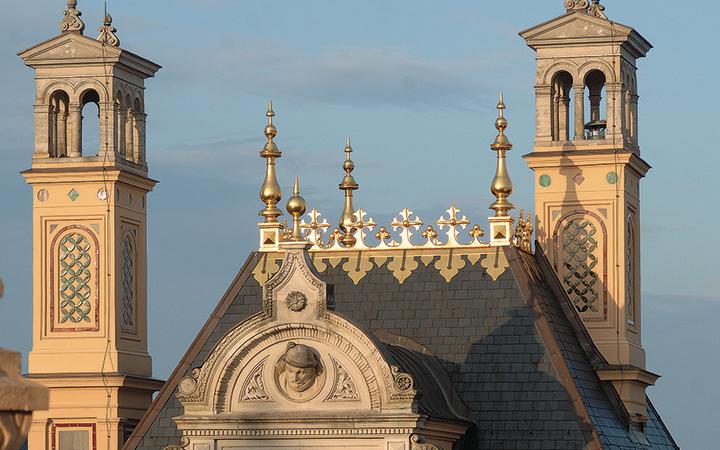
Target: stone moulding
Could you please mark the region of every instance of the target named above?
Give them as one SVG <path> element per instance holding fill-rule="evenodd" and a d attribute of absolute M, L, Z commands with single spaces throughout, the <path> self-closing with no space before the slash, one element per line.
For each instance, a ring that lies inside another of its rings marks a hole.
<path fill-rule="evenodd" d="M 448 283 L 468 264 L 474 266 L 478 263 L 495 282 L 509 266 L 503 250 L 496 247 L 481 248 L 421 249 L 357 251 L 353 250 L 337 251 L 316 251 L 309 254 L 316 271 L 323 273 L 330 267 L 335 268 L 339 266 L 356 285 L 371 271 L 385 266 L 399 283 L 403 284 L 421 264 L 434 267 Z M 253 272 L 253 276 L 262 287 L 275 274 L 279 271 L 283 258 L 283 253 L 263 253 Z"/>
<path fill-rule="evenodd" d="M 215 414 L 229 411 L 233 402 L 232 391 L 244 368 L 256 357 L 277 344 L 293 341 L 301 341 L 322 343 L 353 365 L 357 378 L 352 379 L 355 384 L 362 383 L 369 394 L 369 411 L 380 411 L 387 407 L 410 411 L 419 397 L 411 376 L 388 364 L 384 355 L 372 338 L 343 318 L 327 310 L 326 285 L 313 274 L 310 259 L 302 252 L 288 252 L 279 270 L 263 287 L 263 311 L 251 317 L 231 330 L 219 341 L 202 366 L 195 369 L 181 381 L 177 395 L 184 407 L 186 414 L 199 415 L 211 412 Z M 302 291 L 308 300 L 307 307 L 299 312 L 288 311 L 285 301 L 288 292 Z M 292 314 L 293 322 L 286 322 L 284 314 Z M 345 366 L 346 371 L 350 372 L 350 366 Z M 257 367 L 264 364 L 264 360 Z"/>

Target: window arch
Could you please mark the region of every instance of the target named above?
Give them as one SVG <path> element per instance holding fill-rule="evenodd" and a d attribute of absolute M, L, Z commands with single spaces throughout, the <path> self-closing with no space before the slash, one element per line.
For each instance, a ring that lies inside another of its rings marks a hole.
<path fill-rule="evenodd" d="M 77 133 L 81 143 L 78 147 L 82 155 L 82 150 L 96 148 L 94 154 L 98 154 L 100 150 L 100 97 L 97 91 L 93 89 L 88 89 L 80 95 L 81 116 L 81 120 L 79 124 L 79 133 Z"/>
<path fill-rule="evenodd" d="M 125 134 L 125 146 L 122 153 L 127 160 L 134 160 L 135 139 L 134 122 L 134 111 L 132 97 L 128 94 L 125 98 L 125 115 L 124 120 Z"/>
<path fill-rule="evenodd" d="M 605 96 L 606 76 L 604 72 L 597 69 L 593 69 L 586 74 L 584 79 L 587 95 L 583 95 L 586 113 L 585 118 L 585 139 L 604 139 L 607 128 L 607 104 L 601 101 Z"/>
<path fill-rule="evenodd" d="M 50 157 L 63 157 L 68 155 L 68 136 L 69 96 L 64 90 L 57 90 L 52 93 L 49 99 L 48 124 L 48 147 Z"/>
<path fill-rule="evenodd" d="M 570 140 L 573 135 L 572 130 L 572 120 L 574 108 L 572 99 L 573 97 L 573 76 L 568 72 L 563 70 L 554 74 L 551 83 L 551 135 L 553 141 L 565 141 Z"/>
<path fill-rule="evenodd" d="M 89 228 L 79 225 L 71 225 L 61 229 L 56 233 L 51 245 L 50 266 L 50 305 L 51 331 L 97 331 L 99 327 L 99 306 L 98 302 L 99 280 L 99 248 L 97 237 Z"/>
<path fill-rule="evenodd" d="M 636 253 L 635 248 L 636 244 L 635 235 L 635 226 L 633 216 L 629 214 L 627 225 L 627 237 L 625 255 L 625 316 L 626 320 L 629 325 L 635 325 L 636 291 Z"/>
<path fill-rule="evenodd" d="M 553 238 L 556 243 L 556 267 L 561 281 L 566 292 L 578 311 L 586 321 L 599 321 L 607 319 L 607 300 L 606 296 L 607 272 L 606 264 L 607 232 L 604 222 L 597 215 L 589 211 L 580 210 L 570 212 L 564 216 L 556 223 Z"/>
<path fill-rule="evenodd" d="M 136 329 L 137 276 L 137 262 L 136 233 L 135 229 L 126 231 L 123 235 L 121 246 L 122 270 L 121 276 L 122 296 L 122 328 L 124 332 L 134 333 Z"/>

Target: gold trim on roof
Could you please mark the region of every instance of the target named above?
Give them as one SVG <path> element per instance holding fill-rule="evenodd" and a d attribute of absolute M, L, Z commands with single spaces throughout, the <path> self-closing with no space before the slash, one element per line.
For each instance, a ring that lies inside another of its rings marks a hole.
<path fill-rule="evenodd" d="M 341 251 L 323 250 L 311 251 L 310 257 L 316 269 L 322 273 L 330 267 L 335 268 L 340 267 L 356 285 L 373 270 L 385 267 L 401 285 L 423 264 L 426 268 L 430 266 L 437 270 L 446 282 L 451 282 L 458 273 L 469 264 L 473 266 L 479 263 L 489 277 L 495 282 L 510 266 L 501 247 L 489 247 L 447 248 L 432 248 L 392 249 L 372 252 L 349 250 L 345 249 Z M 253 275 L 260 285 L 264 285 L 280 269 L 284 254 L 279 252 L 264 253 L 253 271 Z"/>

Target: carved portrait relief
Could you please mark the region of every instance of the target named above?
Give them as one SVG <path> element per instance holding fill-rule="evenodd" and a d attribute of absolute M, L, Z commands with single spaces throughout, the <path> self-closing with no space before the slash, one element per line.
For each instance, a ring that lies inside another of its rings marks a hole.
<path fill-rule="evenodd" d="M 323 388 L 325 381 L 325 370 L 318 352 L 310 346 L 293 342 L 289 342 L 285 351 L 275 365 L 275 382 L 281 393 L 291 400 L 302 402 L 313 399 Z"/>

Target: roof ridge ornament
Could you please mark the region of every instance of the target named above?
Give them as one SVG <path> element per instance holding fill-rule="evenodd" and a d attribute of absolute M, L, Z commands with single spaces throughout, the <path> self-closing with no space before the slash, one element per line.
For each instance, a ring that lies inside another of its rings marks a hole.
<path fill-rule="evenodd" d="M 342 167 L 345 172 L 342 182 L 339 185 L 339 189 L 345 191 L 345 205 L 339 221 L 339 227 L 343 234 L 341 241 L 347 247 L 353 247 L 357 241 L 355 235 L 357 222 L 355 218 L 355 212 L 352 201 L 353 191 L 358 189 L 359 186 L 354 179 L 352 172 L 355 166 L 350 157 L 352 150 L 350 137 L 346 141 L 346 145 L 345 149 L 346 157 Z"/>
<path fill-rule="evenodd" d="M 100 34 L 97 39 L 97 40 L 106 45 L 114 47 L 119 47 L 120 41 L 116 34 L 117 30 L 112 24 L 112 16 L 108 13 L 106 4 L 105 12 L 104 16 L 103 25 L 99 28 Z"/>
<path fill-rule="evenodd" d="M 62 33 L 76 33 L 82 35 L 85 28 L 85 23 L 79 18 L 82 14 L 77 8 L 77 0 L 67 0 L 67 8 L 64 12 L 63 20 L 61 21 L 60 28 Z"/>
<path fill-rule="evenodd" d="M 605 7 L 600 4 L 600 0 L 592 0 L 592 4 L 588 7 L 588 14 L 592 16 L 606 20 L 609 20 L 605 13 Z"/>
<path fill-rule="evenodd" d="M 289 240 L 296 242 L 306 241 L 301 231 L 301 218 L 305 213 L 307 209 L 307 204 L 304 198 L 300 194 L 298 177 L 296 175 L 294 182 L 293 196 L 288 199 L 287 204 L 287 211 L 292 216 L 293 222 L 292 233 Z"/>
<path fill-rule="evenodd" d="M 507 216 L 509 211 L 515 207 L 508 199 L 513 191 L 513 186 L 512 181 L 507 170 L 506 157 L 506 153 L 513 148 L 504 132 L 508 125 L 508 121 L 504 116 L 504 111 L 506 108 L 502 92 L 497 107 L 499 115 L 495 122 L 495 126 L 499 133 L 490 148 L 497 152 L 497 162 L 496 173 L 491 186 L 491 191 L 497 200 L 489 207 L 496 212 L 495 217 L 502 217 Z"/>
<path fill-rule="evenodd" d="M 565 6 L 568 13 L 575 11 L 580 11 L 592 16 L 606 20 L 608 20 L 607 16 L 604 13 L 605 7 L 600 4 L 600 0 L 565 0 Z"/>
<path fill-rule="evenodd" d="M 282 212 L 276 205 L 282 200 L 282 193 L 277 178 L 275 166 L 275 160 L 281 157 L 282 153 L 273 141 L 277 134 L 277 130 L 273 123 L 273 118 L 275 115 L 272 105 L 272 99 L 268 103 L 268 109 L 266 113 L 268 123 L 264 131 L 267 141 L 259 155 L 266 160 L 266 171 L 264 181 L 260 191 L 260 199 L 265 203 L 265 207 L 258 214 L 264 217 L 264 223 L 276 223 Z"/>

